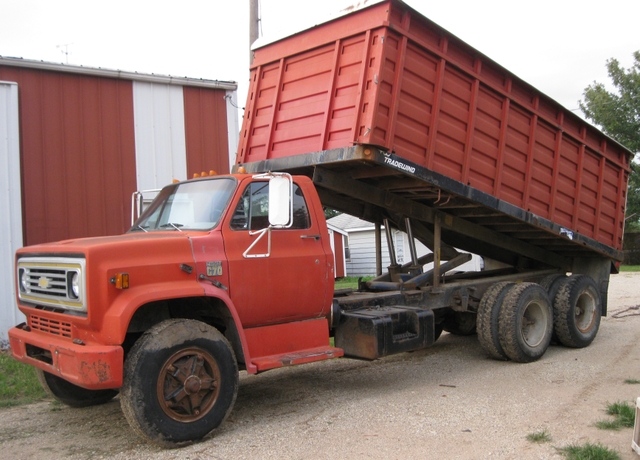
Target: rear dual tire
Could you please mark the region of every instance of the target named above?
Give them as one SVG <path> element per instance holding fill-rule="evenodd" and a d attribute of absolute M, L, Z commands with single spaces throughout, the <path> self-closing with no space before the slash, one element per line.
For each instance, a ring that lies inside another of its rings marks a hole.
<path fill-rule="evenodd" d="M 501 282 L 493 285 L 486 291 L 482 298 L 478 308 L 477 319 L 477 330 L 479 342 L 481 346 L 490 357 L 499 360 L 507 360 L 508 358 L 500 343 L 498 325 L 500 308 L 509 289 L 514 283 L 512 282 Z"/>
<path fill-rule="evenodd" d="M 550 344 L 553 328 L 553 316 L 547 293 L 540 285 L 533 283 L 520 283 L 510 287 L 500 307 L 498 323 L 499 341 L 502 348 L 507 357 L 513 361 L 525 363 L 537 360 L 544 354 Z"/>
<path fill-rule="evenodd" d="M 600 294 L 593 279 L 585 275 L 573 275 L 564 279 L 559 285 L 553 302 L 554 316 L 554 327 L 555 333 L 560 343 L 568 347 L 581 348 L 589 346 L 596 337 L 600 325 L 602 308 Z"/>
<path fill-rule="evenodd" d="M 517 362 L 530 362 L 539 359 L 545 352 L 554 336 L 562 344 L 569 347 L 580 348 L 590 345 L 597 334 L 600 325 L 602 308 L 600 294 L 593 279 L 586 275 L 575 275 L 567 276 L 558 274 L 545 277 L 539 285 L 534 283 L 514 283 L 506 282 L 496 283 L 486 291 L 479 305 L 477 317 L 477 331 L 480 344 L 487 354 L 495 359 L 510 359 Z"/>

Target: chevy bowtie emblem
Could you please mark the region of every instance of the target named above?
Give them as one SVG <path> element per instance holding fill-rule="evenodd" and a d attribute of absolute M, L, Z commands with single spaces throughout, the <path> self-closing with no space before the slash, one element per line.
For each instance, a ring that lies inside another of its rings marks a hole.
<path fill-rule="evenodd" d="M 50 279 L 46 277 L 40 277 L 38 281 L 38 286 L 43 289 L 48 289 L 50 286 Z"/>

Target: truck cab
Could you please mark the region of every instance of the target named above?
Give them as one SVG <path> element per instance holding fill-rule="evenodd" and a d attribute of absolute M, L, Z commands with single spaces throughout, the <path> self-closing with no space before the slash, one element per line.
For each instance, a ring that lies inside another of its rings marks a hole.
<path fill-rule="evenodd" d="M 37 367 L 44 386 L 56 397 L 72 405 L 89 405 L 111 399 L 120 389 L 125 413 L 134 426 L 161 443 L 192 440 L 194 431 L 203 435 L 222 422 L 236 395 L 239 368 L 254 373 L 282 366 L 342 356 L 342 350 L 329 346 L 333 290 L 333 258 L 322 207 L 311 181 L 304 176 L 239 174 L 207 177 L 171 184 L 164 188 L 126 234 L 120 236 L 71 240 L 23 248 L 16 253 L 19 305 L 28 321 L 12 329 L 9 334 L 14 357 Z M 160 433 L 147 427 L 148 420 L 159 417 L 179 427 L 190 423 L 190 429 L 168 428 Z M 156 395 L 141 406 L 138 400 L 148 394 Z"/>

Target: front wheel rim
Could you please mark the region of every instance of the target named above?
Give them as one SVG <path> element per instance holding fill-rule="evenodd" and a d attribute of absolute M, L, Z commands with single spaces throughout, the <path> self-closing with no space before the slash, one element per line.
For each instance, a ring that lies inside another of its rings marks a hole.
<path fill-rule="evenodd" d="M 219 395 L 220 389 L 221 374 L 216 360 L 207 352 L 199 348 L 188 348 L 175 353 L 166 360 L 159 374 L 157 386 L 157 398 L 164 413 L 172 419 L 181 422 L 192 422 L 198 420 L 211 411 Z"/>

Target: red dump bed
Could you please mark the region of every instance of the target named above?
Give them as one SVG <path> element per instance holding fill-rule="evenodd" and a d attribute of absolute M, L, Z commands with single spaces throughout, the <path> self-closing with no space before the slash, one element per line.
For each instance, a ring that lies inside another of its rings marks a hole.
<path fill-rule="evenodd" d="M 237 162 L 247 163 L 363 144 L 371 144 L 493 196 L 613 248 L 621 250 L 630 152 L 549 98 L 400 1 L 383 2 L 256 49 Z"/>

